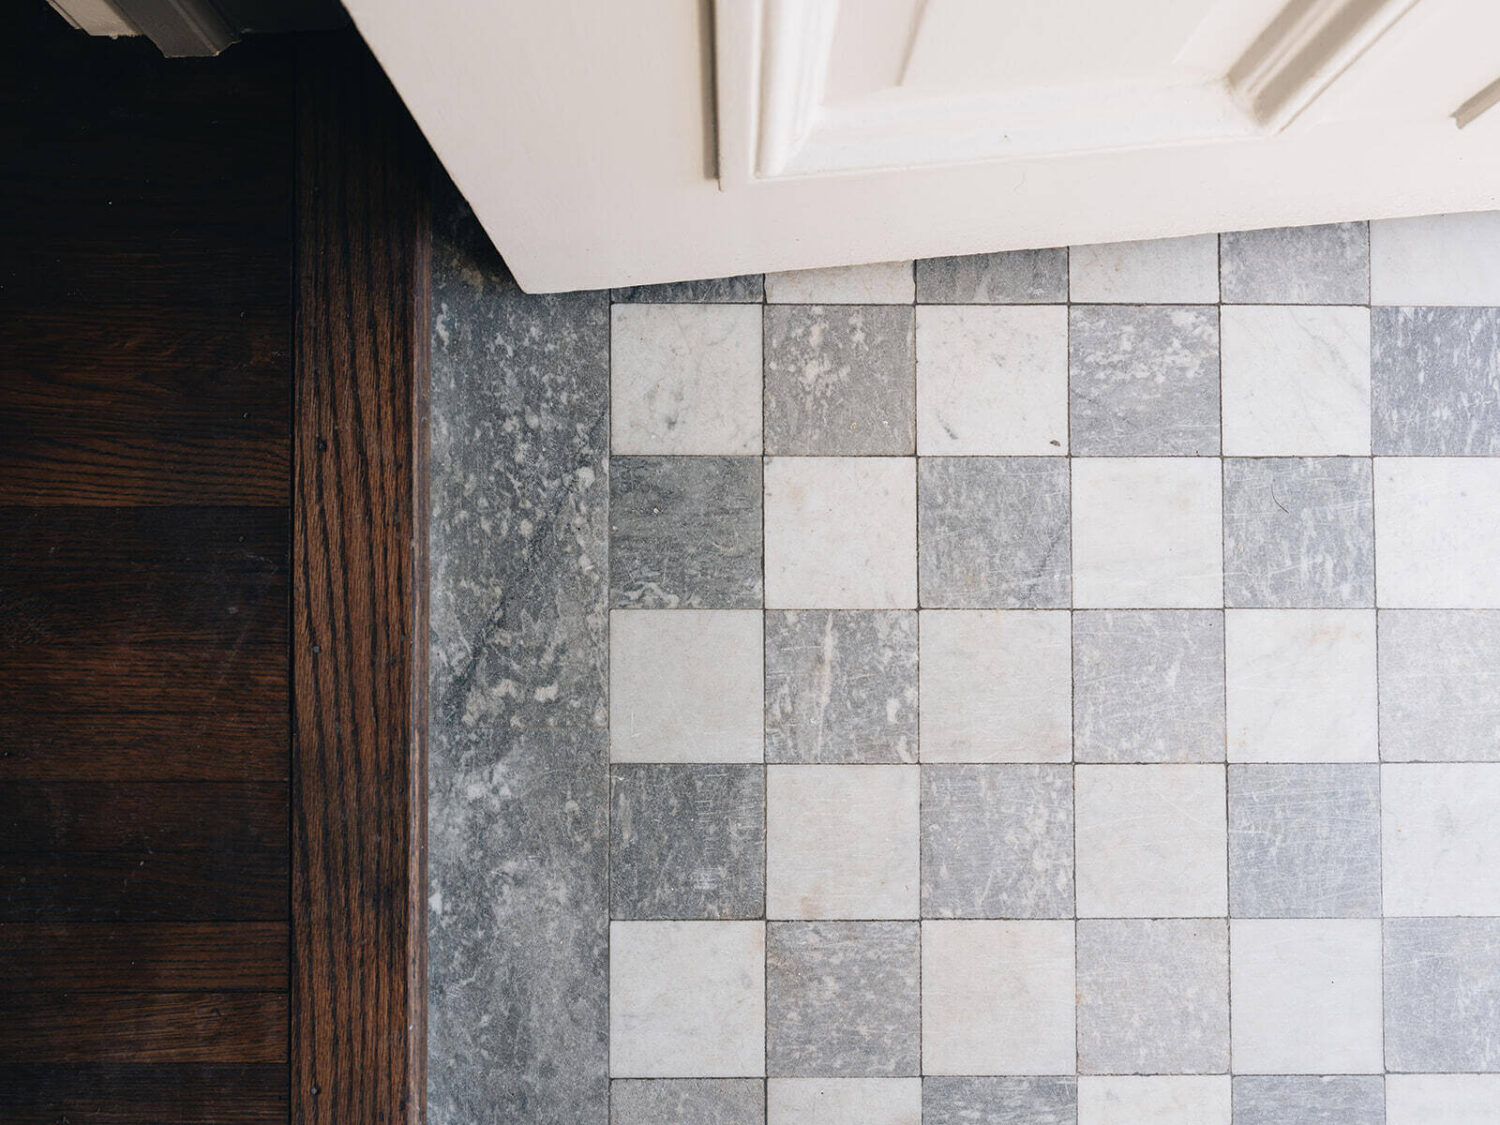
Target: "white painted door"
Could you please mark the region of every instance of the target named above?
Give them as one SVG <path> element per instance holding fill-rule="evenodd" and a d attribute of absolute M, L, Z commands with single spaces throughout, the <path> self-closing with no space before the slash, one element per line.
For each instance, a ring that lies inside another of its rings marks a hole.
<path fill-rule="evenodd" d="M 1500 111 L 1485 113 L 1500 96 L 1500 4 L 1493 0 L 715 0 L 574 0 L 553 4 L 460 0 L 347 0 L 348 8 L 524 287 L 555 290 L 1232 229 L 1500 207 Z"/>

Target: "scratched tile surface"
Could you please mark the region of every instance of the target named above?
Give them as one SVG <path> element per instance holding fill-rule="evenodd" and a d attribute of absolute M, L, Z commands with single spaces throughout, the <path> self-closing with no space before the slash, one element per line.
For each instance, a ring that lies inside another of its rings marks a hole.
<path fill-rule="evenodd" d="M 1500 336 L 1500 219 L 1453 216 L 992 254 L 528 298 L 463 223 L 445 229 L 435 285 L 430 1115 L 436 1125 L 491 1119 L 547 1125 L 982 1125 L 1267 1125 L 1489 1122 L 1500 1079 Z"/>

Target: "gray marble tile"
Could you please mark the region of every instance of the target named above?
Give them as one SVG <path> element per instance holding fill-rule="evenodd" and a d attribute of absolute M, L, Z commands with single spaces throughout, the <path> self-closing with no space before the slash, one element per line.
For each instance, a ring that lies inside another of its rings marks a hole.
<path fill-rule="evenodd" d="M 478 731 L 433 730 L 429 781 L 428 990 L 428 1119 L 436 1125 L 458 1125 L 499 1117 L 562 1125 L 604 1125 L 608 1103 L 607 746 L 602 731 L 519 731 L 503 728 Z"/>
<path fill-rule="evenodd" d="M 767 1074 L 809 1077 L 911 1075 L 919 1073 L 920 1011 L 919 980 L 920 971 L 919 928 L 915 922 L 782 922 L 767 926 Z"/>
<path fill-rule="evenodd" d="M 774 763 L 896 763 L 917 761 L 917 614 L 913 611 L 812 611 L 769 611 L 765 620 L 765 759 Z"/>
<path fill-rule="evenodd" d="M 753 919 L 764 915 L 764 841 L 765 795 L 764 770 L 760 765 L 680 764 L 616 764 L 613 773 L 611 813 L 611 915 L 618 919 Z"/>
<path fill-rule="evenodd" d="M 608 1110 L 606 629 L 608 322 L 605 294 L 529 296 L 518 289 L 467 209 L 451 193 L 437 210 L 432 272 L 430 757 L 429 761 L 428 1114 L 433 1125 L 523 1117 L 537 1125 L 604 1125 Z"/>
<path fill-rule="evenodd" d="M 983 458 L 977 457 L 921 458 L 918 483 L 920 604 L 925 608 L 1049 608 L 1070 605 L 1070 479 L 1066 460 L 1046 457 Z"/>
<path fill-rule="evenodd" d="M 1369 234 L 1366 222 L 1354 222 L 1226 233 L 1220 235 L 1221 299 L 1226 303 L 1303 304 L 1364 304 L 1369 302 Z"/>
<path fill-rule="evenodd" d="M 1385 921 L 1385 1027 L 1386 1065 L 1391 1071 L 1440 1073 L 1461 1072 L 1491 1072 L 1500 1070 L 1500 918 L 1392 918 Z"/>
<path fill-rule="evenodd" d="M 935 304 L 991 304 L 1058 303 L 1067 301 L 1068 285 L 1067 251 L 1062 247 L 920 260 L 915 263 L 916 302 Z"/>
<path fill-rule="evenodd" d="M 1303 1076 L 1241 1075 L 1234 1077 L 1232 1085 L 1232 1111 L 1234 1125 L 1385 1125 L 1384 1079 L 1378 1075 Z"/>
<path fill-rule="evenodd" d="M 1071 1077 L 963 1077 L 930 1076 L 923 1078 L 922 1099 L 922 1125 L 1075 1125 L 1077 1118 L 1076 1080 Z"/>
<path fill-rule="evenodd" d="M 1381 307 L 1371 310 L 1372 348 L 1372 432 L 1375 455 L 1490 456 L 1500 454 L 1500 308 L 1403 308 Z"/>
<path fill-rule="evenodd" d="M 1075 306 L 1070 309 L 1070 445 L 1076 456 L 1126 456 L 1217 455 L 1220 450 L 1219 312 L 1215 306 Z"/>
<path fill-rule="evenodd" d="M 1379 917 L 1381 905 L 1379 768 L 1378 764 L 1326 764 L 1230 765 L 1228 775 L 1231 915 L 1246 918 L 1316 918 Z"/>
<path fill-rule="evenodd" d="M 1222 611 L 1195 610 L 1078 611 L 1073 618 L 1075 760 L 1082 762 L 1219 762 L 1225 758 L 1224 623 Z"/>
<path fill-rule="evenodd" d="M 1271 458 L 1263 459 L 1227 459 L 1224 464 L 1224 552 L 1226 605 L 1236 607 L 1333 608 L 1366 607 L 1374 604 L 1374 539 L 1371 461 L 1360 458 Z"/>
<path fill-rule="evenodd" d="M 463 205 L 454 203 L 435 235 L 432 306 L 430 554 L 431 700 L 435 733 L 453 724 L 529 728 L 603 726 L 606 701 L 606 603 L 608 400 L 608 322 L 606 300 L 601 292 L 533 297 L 520 291 Z"/>
<path fill-rule="evenodd" d="M 612 289 L 610 295 L 612 300 L 621 303 L 760 303 L 764 297 L 763 274 L 752 274 L 720 278 Z"/>
<path fill-rule="evenodd" d="M 1378 614 L 1379 729 L 1383 761 L 1500 761 L 1500 612 L 1396 610 Z"/>
<path fill-rule="evenodd" d="M 1123 1074 L 1220 1073 L 1229 1067 L 1228 942 L 1227 923 L 1223 919 L 1082 920 L 1077 923 L 1079 1068 L 1081 1073 Z"/>
<path fill-rule="evenodd" d="M 1074 915 L 1072 769 L 1066 765 L 999 764 L 923 765 L 921 805 L 922 916 L 944 918 L 1066 918 Z"/>
<path fill-rule="evenodd" d="M 765 402 L 765 450 L 772 455 L 909 455 L 915 452 L 915 389 L 914 312 L 910 306 L 872 305 L 780 305 L 767 307 L 764 320 Z"/>
<path fill-rule="evenodd" d="M 759 1079 L 658 1079 L 644 1080 L 620 1079 L 611 1084 L 610 1125 L 765 1125 L 765 1101 L 764 1082 Z"/>
<path fill-rule="evenodd" d="M 612 459 L 609 557 L 612 604 L 619 608 L 758 608 L 762 602 L 762 510 L 761 459 L 757 457 L 617 457 Z"/>

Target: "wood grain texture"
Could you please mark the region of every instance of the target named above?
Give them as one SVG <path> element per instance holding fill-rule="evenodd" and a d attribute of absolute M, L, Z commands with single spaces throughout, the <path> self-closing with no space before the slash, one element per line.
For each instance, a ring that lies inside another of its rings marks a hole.
<path fill-rule="evenodd" d="M 429 340 L 429 167 L 426 147 L 365 48 L 349 36 L 305 40 L 298 67 L 297 302 L 293 588 L 294 773 L 293 816 L 292 1118 L 297 1122 L 418 1121 L 425 1090 L 424 910 L 418 907 L 425 831 L 426 642 L 423 421 Z"/>
<path fill-rule="evenodd" d="M 0 962 L 0 991 L 107 992 L 138 991 L 287 991 L 289 930 L 285 922 L 245 923 L 204 922 L 130 924 L 126 923 L 0 923 L 0 946 L 9 952 Z"/>
<path fill-rule="evenodd" d="M 269 1125 L 288 1119 L 286 1065 L 138 1064 L 22 1064 L 0 1065 L 0 1119 L 11 1125 L 53 1125 L 73 1121 L 107 1125 Z"/>
<path fill-rule="evenodd" d="M 240 853 L 203 852 L 175 853 L 127 852 L 111 853 L 57 852 L 39 855 L 0 856 L 0 921 L 105 921 L 128 922 L 211 920 L 276 920 L 288 917 L 288 852 L 284 849 L 266 849 Z"/>
<path fill-rule="evenodd" d="M 0 783 L 0 855 L 70 852 L 142 851 L 155 853 L 212 850 L 235 853 L 284 847 L 288 832 L 287 787 L 279 783 L 248 783 L 90 782 Z"/>
<path fill-rule="evenodd" d="M 0 599 L 0 1013 L 0 1121 L 263 1122 L 288 1120 L 291 468 L 294 122 L 293 56 L 285 43 L 248 43 L 214 60 L 166 61 L 147 42 L 105 42 L 70 31 L 44 3 L 28 0 L 0 12 Z"/>
<path fill-rule="evenodd" d="M 155 507 L 117 508 L 44 508 L 0 507 L 0 645 L 20 645 L 109 638 L 131 644 L 267 646 L 284 650 L 288 637 L 288 577 L 290 530 L 286 512 L 271 508 Z"/>
<path fill-rule="evenodd" d="M 287 996 L 269 992 L 144 992 L 128 996 L 66 992 L 23 992 L 6 995 L 6 1018 L 0 1021 L 0 1063 L 130 1062 L 276 1064 L 286 1057 Z"/>
<path fill-rule="evenodd" d="M 207 780 L 286 781 L 289 776 L 289 739 L 286 713 L 279 713 L 273 723 L 265 713 L 222 713 L 185 722 L 181 714 L 121 711 L 102 719 L 98 713 L 37 713 L 0 711 L 0 780 L 64 780 L 81 777 L 96 780 Z"/>
<path fill-rule="evenodd" d="M 255 45 L 222 58 L 183 65 L 162 60 L 148 43 L 107 43 L 71 33 L 40 5 L 25 2 L 6 12 L 0 132 L 0 503 L 33 505 L 288 504 L 289 456 L 293 95 L 289 52 Z"/>

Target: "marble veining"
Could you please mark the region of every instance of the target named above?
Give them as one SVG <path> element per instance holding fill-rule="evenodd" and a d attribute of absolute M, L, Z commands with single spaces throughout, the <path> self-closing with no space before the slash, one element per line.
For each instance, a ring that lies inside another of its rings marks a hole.
<path fill-rule="evenodd" d="M 1395 918 L 1385 921 L 1385 1003 L 1387 1018 L 1386 1064 L 1396 1071 L 1445 1072 L 1493 1072 L 1500 1068 L 1500 918 Z"/>
<path fill-rule="evenodd" d="M 917 614 L 913 611 L 832 611 L 775 611 L 766 613 L 765 757 L 767 762 L 848 763 L 897 763 L 917 760 Z"/>
<path fill-rule="evenodd" d="M 1355 222 L 1225 233 L 1220 236 L 1222 300 L 1226 303 L 1272 304 L 1364 304 L 1370 301 L 1370 236 L 1368 223 Z"/>
<path fill-rule="evenodd" d="M 1373 764 L 1276 764 L 1231 766 L 1228 772 L 1230 914 L 1240 918 L 1306 918 L 1377 917 L 1381 910 L 1380 819 L 1380 768 Z"/>
<path fill-rule="evenodd" d="M 1380 308 L 1372 310 L 1372 360 L 1374 453 L 1432 456 L 1493 456 L 1500 453 L 1500 308 Z"/>
<path fill-rule="evenodd" d="M 1080 306 L 1070 309 L 1071 451 L 1077 456 L 1210 456 L 1219 454 L 1219 327 L 1216 306 Z"/>
<path fill-rule="evenodd" d="M 604 1125 L 608 1090 L 607 981 L 607 766 L 606 713 L 608 306 L 602 293 L 535 298 L 520 293 L 464 207 L 450 200 L 439 209 L 433 256 L 430 735 L 428 1113 L 435 1125 L 498 1117 L 548 1125 Z"/>
<path fill-rule="evenodd" d="M 1110 762 L 1216 761 L 1224 758 L 1224 623 L 1221 611 L 1169 610 L 1080 611 L 1073 615 L 1074 752 L 1077 762 Z"/>
<path fill-rule="evenodd" d="M 1235 1076 L 1233 1083 L 1233 1110 L 1235 1125 L 1384 1125 L 1386 1119 L 1381 1080 L 1379 1076 L 1246 1076 Z"/>
<path fill-rule="evenodd" d="M 832 1076 L 906 1075 L 918 1073 L 919 1015 L 919 947 L 917 923 L 898 922 L 774 922 L 767 927 L 767 1067 L 771 1075 Z"/>
<path fill-rule="evenodd" d="M 610 298 L 617 303 L 696 303 L 700 304 L 760 302 L 765 296 L 764 279 L 759 273 L 715 279 L 704 279 L 662 284 L 617 288 L 611 291 Z"/>
<path fill-rule="evenodd" d="M 1500 660 L 1500 221 L 1493 215 L 1430 217 L 857 266 L 556 296 L 522 295 L 456 200 L 440 213 L 434 257 L 428 1110 L 434 1125 L 1033 1125 L 1489 1125 L 1500 1091 Z"/>
<path fill-rule="evenodd" d="M 923 1125 L 1076 1125 L 1076 1081 L 1069 1077 L 952 1077 L 934 1076 L 923 1082 Z"/>
<path fill-rule="evenodd" d="M 619 1079 L 612 1083 L 610 1125 L 659 1125 L 663 1122 L 680 1122 L 693 1125 L 765 1125 L 765 1095 L 763 1082 L 755 1079 L 693 1079 L 659 1080 Z"/>
<path fill-rule="evenodd" d="M 1229 1067 L 1228 932 L 1223 918 L 1082 920 L 1077 923 L 1079 1055 L 1079 1073 L 1097 1074 L 1220 1073 Z"/>
<path fill-rule="evenodd" d="M 1227 459 L 1224 466 L 1224 527 L 1225 605 L 1241 607 L 1353 607 L 1374 605 L 1374 525 L 1371 463 L 1361 458 Z"/>
<path fill-rule="evenodd" d="M 919 464 L 919 558 L 921 605 L 936 608 L 1033 608 L 1066 606 L 1069 597 L 1070 565 L 1068 466 L 1053 458 L 922 458 Z"/>
<path fill-rule="evenodd" d="M 841 455 L 911 455 L 915 443 L 915 411 L 913 314 L 911 307 L 874 305 L 830 306 L 791 305 L 767 307 L 765 316 L 765 450 L 770 454 Z"/>
<path fill-rule="evenodd" d="M 1073 860 L 1073 792 L 1071 770 L 1065 765 L 936 765 L 922 772 L 922 904 L 924 916 L 966 918 L 1065 918 L 1074 913 Z"/>
<path fill-rule="evenodd" d="M 915 263 L 916 298 L 919 303 L 942 304 L 1005 304 L 1055 303 L 1067 300 L 1068 274 L 1066 249 L 1040 249 L 922 260 Z"/>
<path fill-rule="evenodd" d="M 760 458 L 748 457 L 614 457 L 611 476 L 609 556 L 612 604 L 619 608 L 704 608 L 723 609 L 759 607 L 762 596 L 762 498 Z"/>
<path fill-rule="evenodd" d="M 1500 761 L 1500 660 L 1500 612 L 1387 610 L 1379 615 L 1380 753 L 1385 761 Z"/>
<path fill-rule="evenodd" d="M 618 764 L 612 774 L 610 877 L 612 916 L 619 919 L 671 919 L 756 918 L 764 915 L 764 848 L 765 790 L 763 770 L 753 765 Z"/>

